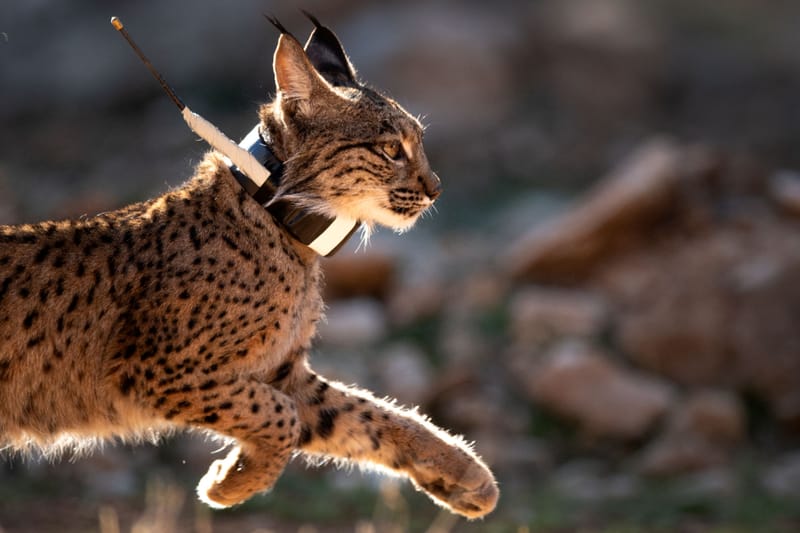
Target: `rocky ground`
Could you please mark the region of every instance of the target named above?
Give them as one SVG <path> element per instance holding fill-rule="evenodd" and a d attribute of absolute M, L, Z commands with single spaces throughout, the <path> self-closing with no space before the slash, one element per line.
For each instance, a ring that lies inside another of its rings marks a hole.
<path fill-rule="evenodd" d="M 620 0 L 424 3 L 311 2 L 307 7 L 337 30 L 365 80 L 388 89 L 414 112 L 427 112 L 427 150 L 446 188 L 435 214 L 405 236 L 380 232 L 366 249 L 355 251 L 357 242 L 326 263 L 328 319 L 321 332 L 313 363 L 325 374 L 393 396 L 468 437 L 497 472 L 504 493 L 499 510 L 483 523 L 468 525 L 439 514 L 420 496 L 369 475 L 292 466 L 273 493 L 231 513 L 211 513 L 194 505 L 189 491 L 207 465 L 214 446 L 194 436 L 177 437 L 161 447 L 111 447 L 93 457 L 55 465 L 12 457 L 0 473 L 0 525 L 6 531 L 162 530 L 199 531 L 797 531 L 800 526 L 800 332 L 795 324 L 800 308 L 800 139 L 798 8 L 792 2 L 776 2 L 766 11 L 754 0 L 699 7 L 688 1 L 642 3 Z M 272 88 L 268 66 L 275 37 L 255 14 L 271 10 L 299 33 L 309 26 L 293 10 L 246 1 L 232 10 L 216 2 L 173 2 L 168 14 L 155 1 L 121 5 L 112 13 L 80 0 L 63 5 L 45 1 L 0 5 L 0 222 L 97 213 L 162 191 L 183 181 L 203 151 L 107 22 L 118 14 L 185 99 L 230 132 L 250 130 L 255 103 Z"/>

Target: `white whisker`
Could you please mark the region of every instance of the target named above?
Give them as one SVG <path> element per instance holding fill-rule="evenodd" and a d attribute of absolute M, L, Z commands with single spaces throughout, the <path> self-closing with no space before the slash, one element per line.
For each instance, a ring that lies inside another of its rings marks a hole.
<path fill-rule="evenodd" d="M 366 251 L 367 246 L 369 245 L 369 241 L 373 233 L 374 229 L 373 224 L 362 223 L 359 241 L 356 251 L 357 254 L 360 251 Z"/>

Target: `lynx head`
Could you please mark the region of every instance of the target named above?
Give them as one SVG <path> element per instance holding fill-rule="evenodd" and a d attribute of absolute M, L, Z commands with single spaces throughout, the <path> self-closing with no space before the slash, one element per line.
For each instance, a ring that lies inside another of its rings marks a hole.
<path fill-rule="evenodd" d="M 330 216 L 344 216 L 359 220 L 369 228 L 376 223 L 401 231 L 410 227 L 424 210 L 431 206 L 440 193 L 440 181 L 430 167 L 422 145 L 423 129 L 419 122 L 394 101 L 361 84 L 337 37 L 310 15 L 315 27 L 305 47 L 277 23 L 281 33 L 274 56 L 273 66 L 277 93 L 274 101 L 262 107 L 260 116 L 272 139 L 276 153 L 285 163 L 285 174 L 277 196 Z"/>

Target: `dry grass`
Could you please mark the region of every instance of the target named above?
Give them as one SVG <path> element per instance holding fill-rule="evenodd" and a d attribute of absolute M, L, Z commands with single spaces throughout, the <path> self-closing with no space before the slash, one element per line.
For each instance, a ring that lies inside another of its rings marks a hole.
<path fill-rule="evenodd" d="M 347 531 L 354 533 L 405 533 L 412 530 L 412 505 L 403 494 L 400 483 L 392 479 L 380 484 L 378 501 L 375 505 L 371 518 L 358 520 L 350 527 L 327 524 L 312 525 L 308 524 L 295 525 L 284 524 L 272 527 L 249 526 L 241 523 L 230 524 L 224 519 L 217 527 L 213 524 L 211 511 L 201 506 L 195 506 L 194 516 L 186 519 L 186 503 L 189 498 L 185 490 L 169 482 L 154 480 L 148 484 L 145 507 L 140 516 L 134 519 L 130 527 L 130 533 L 221 533 L 234 530 L 240 533 L 335 533 Z M 98 510 L 99 533 L 122 533 L 127 531 L 116 508 L 106 504 Z M 442 509 L 422 532 L 427 533 L 453 533 L 462 519 Z"/>

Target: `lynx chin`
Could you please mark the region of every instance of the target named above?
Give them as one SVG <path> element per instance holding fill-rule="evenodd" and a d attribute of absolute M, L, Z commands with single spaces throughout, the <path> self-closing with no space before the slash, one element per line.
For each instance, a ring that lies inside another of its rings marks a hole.
<path fill-rule="evenodd" d="M 196 489 L 199 497 L 213 507 L 230 507 L 271 488 L 293 454 L 375 466 L 406 477 L 439 504 L 470 519 L 483 516 L 495 508 L 499 492 L 491 472 L 463 438 L 449 434 L 415 411 L 375 397 L 371 392 L 325 379 L 310 368 L 307 358 L 322 313 L 320 257 L 291 236 L 274 216 L 241 187 L 224 158 L 211 150 L 186 183 L 160 197 L 86 219 L 0 227 L 0 440 L 12 449 L 78 447 L 108 439 L 129 439 L 185 428 L 205 430 L 233 443 L 226 458 L 214 461 Z M 336 35 L 310 16 L 315 27 L 305 46 L 283 29 L 272 59 L 277 96 L 258 110 L 262 137 L 284 170 L 272 203 L 282 202 L 315 212 L 406 230 L 440 195 L 440 183 L 424 154 L 421 124 L 396 102 L 361 84 Z"/>

